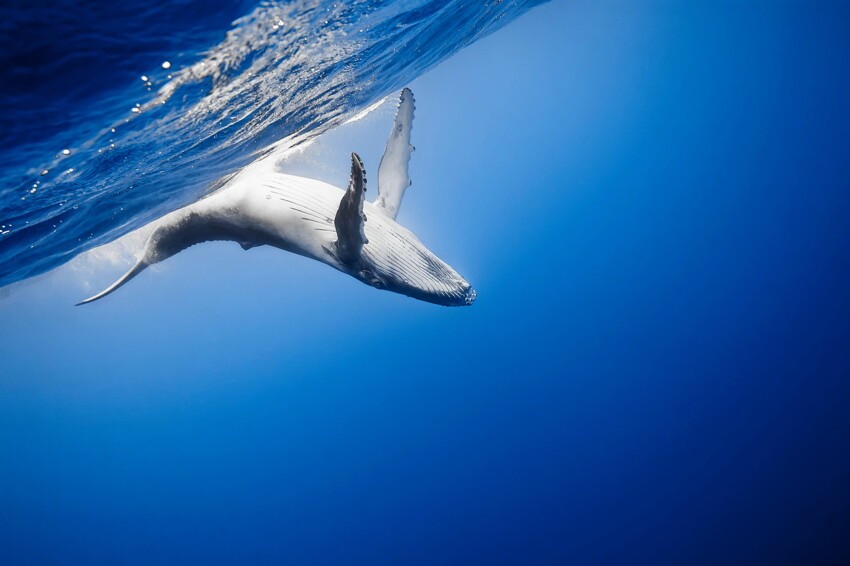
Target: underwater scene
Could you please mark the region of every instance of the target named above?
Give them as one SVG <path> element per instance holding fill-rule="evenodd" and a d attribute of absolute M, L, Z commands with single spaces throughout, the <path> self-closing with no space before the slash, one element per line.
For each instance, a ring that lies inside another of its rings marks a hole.
<path fill-rule="evenodd" d="M 0 15 L 0 564 L 846 564 L 850 558 L 850 114 L 850 5 L 838 1 L 442 0 L 85 2 L 5 0 Z"/>

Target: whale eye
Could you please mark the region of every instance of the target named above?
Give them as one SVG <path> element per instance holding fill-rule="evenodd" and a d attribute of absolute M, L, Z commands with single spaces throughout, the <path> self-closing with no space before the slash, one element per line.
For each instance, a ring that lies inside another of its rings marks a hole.
<path fill-rule="evenodd" d="M 370 285 L 378 289 L 383 289 L 386 287 L 385 282 L 381 278 L 377 276 L 370 270 L 366 269 L 361 271 L 361 275 L 362 279 L 366 281 Z"/>

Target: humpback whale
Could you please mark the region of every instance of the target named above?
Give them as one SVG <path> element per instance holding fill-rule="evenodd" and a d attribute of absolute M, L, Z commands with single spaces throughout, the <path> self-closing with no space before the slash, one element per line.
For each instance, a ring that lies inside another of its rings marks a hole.
<path fill-rule="evenodd" d="M 410 140 L 414 109 L 413 93 L 407 88 L 402 91 L 392 130 L 378 169 L 378 195 L 373 203 L 365 201 L 366 175 L 362 159 L 352 152 L 350 180 L 346 190 L 318 180 L 265 170 L 258 171 L 246 168 L 213 194 L 160 219 L 145 246 L 142 256 L 134 266 L 108 288 L 78 304 L 85 304 L 102 298 L 119 288 L 146 268 L 169 258 L 191 246 L 208 241 L 235 241 L 245 249 L 267 245 L 320 261 L 368 285 L 443 306 L 471 306 L 477 294 L 465 279 L 422 244 L 413 233 L 396 222 L 404 193 L 411 184 L 408 166 L 413 147 Z"/>

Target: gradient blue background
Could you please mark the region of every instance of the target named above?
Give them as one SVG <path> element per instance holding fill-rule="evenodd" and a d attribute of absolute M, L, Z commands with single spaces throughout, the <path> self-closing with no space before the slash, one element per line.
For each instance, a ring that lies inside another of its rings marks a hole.
<path fill-rule="evenodd" d="M 850 414 L 850 168 L 850 8 L 843 2 L 551 2 L 465 50 L 411 85 L 418 99 L 411 188 L 400 220 L 478 287 L 479 300 L 469 309 L 443 309 L 369 288 L 316 263 L 267 248 L 244 252 L 234 243 L 197 246 L 140 277 L 108 299 L 83 309 L 70 306 L 87 294 L 79 273 L 66 268 L 16 287 L 0 303 L 0 561 L 7 563 L 217 563 L 618 563 L 623 564 L 838 563 L 850 560 Z M 347 150 L 359 150 L 374 173 L 389 124 L 386 110 L 358 125 L 327 175 L 345 170 Z M 118 274 L 105 269 L 95 287 Z"/>

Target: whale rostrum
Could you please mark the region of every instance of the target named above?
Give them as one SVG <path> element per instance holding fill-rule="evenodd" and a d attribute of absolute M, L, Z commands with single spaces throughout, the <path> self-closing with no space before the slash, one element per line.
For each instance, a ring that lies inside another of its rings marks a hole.
<path fill-rule="evenodd" d="M 105 290 L 77 304 L 86 304 L 108 295 L 150 266 L 160 262 L 195 244 L 220 240 L 237 242 L 244 249 L 267 245 L 318 260 L 369 285 L 440 305 L 459 306 L 471 305 L 477 295 L 468 282 L 421 243 L 413 233 L 396 222 L 403 195 L 410 184 L 408 165 L 413 148 L 410 143 L 414 106 L 413 93 L 404 89 L 378 173 L 378 196 L 373 204 L 365 200 L 367 184 L 365 167 L 357 154 L 352 152 L 350 181 L 346 190 L 318 180 L 266 170 L 245 169 L 215 193 L 193 204 L 173 212 L 158 220 L 139 260 L 130 270 Z"/>

